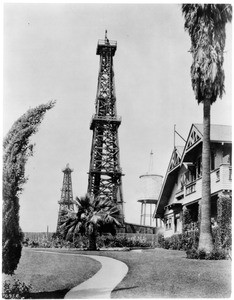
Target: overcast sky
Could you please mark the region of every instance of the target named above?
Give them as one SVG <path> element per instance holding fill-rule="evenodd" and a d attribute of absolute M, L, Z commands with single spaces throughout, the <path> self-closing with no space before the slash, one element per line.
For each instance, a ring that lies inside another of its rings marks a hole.
<path fill-rule="evenodd" d="M 8 132 L 14 121 L 30 108 L 35 107 L 52 99 L 58 100 L 56 106 L 46 114 L 38 132 L 31 140 L 36 143 L 34 156 L 28 160 L 26 172 L 29 179 L 20 198 L 20 223 L 23 231 L 46 231 L 47 225 L 52 232 L 56 228 L 63 176 L 62 170 L 68 162 L 74 170 L 72 176 L 73 192 L 74 196 L 83 196 L 87 189 L 92 133 L 89 129 L 90 120 L 95 111 L 95 102 L 99 65 L 99 58 L 96 54 L 97 41 L 104 38 L 105 30 L 108 29 L 108 38 L 117 41 L 117 49 L 114 59 L 115 80 L 117 101 L 117 114 L 123 117 L 119 129 L 120 163 L 124 173 L 123 182 L 123 193 L 125 204 L 125 217 L 127 222 L 140 223 L 140 203 L 137 202 L 139 194 L 139 176 L 147 172 L 149 167 L 150 151 L 154 151 L 154 173 L 165 176 L 166 171 L 173 148 L 173 129 L 175 124 L 178 132 L 186 139 L 192 123 L 202 123 L 202 106 L 197 104 L 191 87 L 190 74 L 191 56 L 189 35 L 184 30 L 180 5 L 170 4 L 5 4 L 4 11 L 4 101 L 3 105 L 4 119 L 4 135 Z M 226 78 L 225 82 L 226 94 L 212 106 L 212 123 L 231 125 L 231 25 L 227 25 L 227 37 L 224 67 Z M 175 144 L 184 144 L 178 137 Z"/>

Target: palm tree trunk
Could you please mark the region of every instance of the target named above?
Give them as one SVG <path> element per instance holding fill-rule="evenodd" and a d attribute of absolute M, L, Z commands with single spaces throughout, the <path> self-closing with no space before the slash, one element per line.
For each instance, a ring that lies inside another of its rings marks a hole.
<path fill-rule="evenodd" d="M 200 210 L 201 215 L 200 216 L 200 231 L 199 244 L 198 249 L 203 250 L 207 253 L 209 253 L 213 250 L 214 246 L 212 237 L 211 224 L 211 198 L 210 175 L 210 111 L 211 107 L 210 100 L 206 99 L 203 104 L 204 105 L 203 110 L 203 135 L 202 158 L 202 198 L 200 202 L 201 209 Z"/>
<path fill-rule="evenodd" d="M 95 251 L 96 249 L 97 251 L 96 242 L 96 230 L 92 230 L 94 231 L 90 234 L 89 235 L 89 250 Z"/>

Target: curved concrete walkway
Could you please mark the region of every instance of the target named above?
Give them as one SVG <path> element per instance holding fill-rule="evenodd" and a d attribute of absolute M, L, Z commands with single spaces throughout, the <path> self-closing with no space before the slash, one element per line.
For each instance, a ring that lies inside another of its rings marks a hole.
<path fill-rule="evenodd" d="M 33 250 L 36 252 L 41 252 L 54 254 L 84 256 L 96 260 L 100 262 L 102 266 L 101 268 L 95 275 L 84 282 L 78 285 L 73 288 L 65 295 L 64 299 L 82 299 L 87 298 L 91 299 L 104 298 L 111 298 L 111 293 L 114 288 L 119 284 L 126 275 L 128 271 L 128 266 L 124 263 L 118 260 L 109 257 L 92 255 L 85 255 L 74 253 L 64 253 L 46 250 L 45 251 L 37 250 Z"/>
<path fill-rule="evenodd" d="M 65 299 L 80 299 L 89 298 L 89 299 L 96 298 L 94 299 L 101 298 L 111 298 L 111 292 L 122 280 L 126 275 L 128 271 L 128 268 L 126 264 L 122 262 L 112 258 L 102 256 L 88 255 L 84 255 L 87 257 L 93 258 L 101 263 L 102 265 L 101 269 L 92 277 L 86 281 L 73 288 L 65 295 Z"/>

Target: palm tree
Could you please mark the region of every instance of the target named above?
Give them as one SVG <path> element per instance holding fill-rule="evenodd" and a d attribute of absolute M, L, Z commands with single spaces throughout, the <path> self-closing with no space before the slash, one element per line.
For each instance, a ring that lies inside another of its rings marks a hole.
<path fill-rule="evenodd" d="M 89 237 L 89 250 L 96 250 L 96 239 L 98 234 L 102 235 L 102 233 L 110 233 L 115 236 L 116 232 L 116 226 L 120 227 L 121 225 L 117 219 L 119 211 L 116 205 L 111 201 L 107 199 L 95 198 L 87 194 L 86 196 L 80 198 L 76 197 L 75 202 L 77 208 L 77 212 L 68 209 L 64 209 L 61 214 L 61 225 L 59 230 L 63 237 L 67 239 L 79 233 L 82 235 L 85 235 Z"/>
<path fill-rule="evenodd" d="M 224 77 L 223 63 L 224 59 L 223 55 L 224 51 L 226 37 L 225 26 L 227 22 L 231 22 L 232 18 L 232 6 L 229 4 L 182 4 L 182 13 L 185 19 L 185 30 L 187 30 L 191 39 L 191 52 L 193 57 L 193 61 L 191 67 L 191 80 L 196 99 L 199 103 L 203 103 L 203 135 L 202 158 L 202 199 L 200 205 L 200 233 L 198 249 L 206 251 L 208 253 L 213 250 L 213 245 L 211 229 L 211 212 L 210 189 L 210 109 L 212 104 L 216 101 L 217 97 L 222 98 L 224 91 Z"/>

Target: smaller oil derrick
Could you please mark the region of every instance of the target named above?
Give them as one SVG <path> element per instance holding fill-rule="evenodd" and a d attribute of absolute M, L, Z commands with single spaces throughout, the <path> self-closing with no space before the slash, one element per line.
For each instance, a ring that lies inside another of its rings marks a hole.
<path fill-rule="evenodd" d="M 59 227 L 61 224 L 61 213 L 64 208 L 71 209 L 69 210 L 74 210 L 74 203 L 73 198 L 72 183 L 71 174 L 73 171 L 74 170 L 69 167 L 69 164 L 67 164 L 65 168 L 61 171 L 64 173 L 63 179 L 63 183 L 61 191 L 61 199 L 58 201 L 59 205 L 59 210 L 58 217 L 57 228 L 56 232 L 59 233 Z"/>

